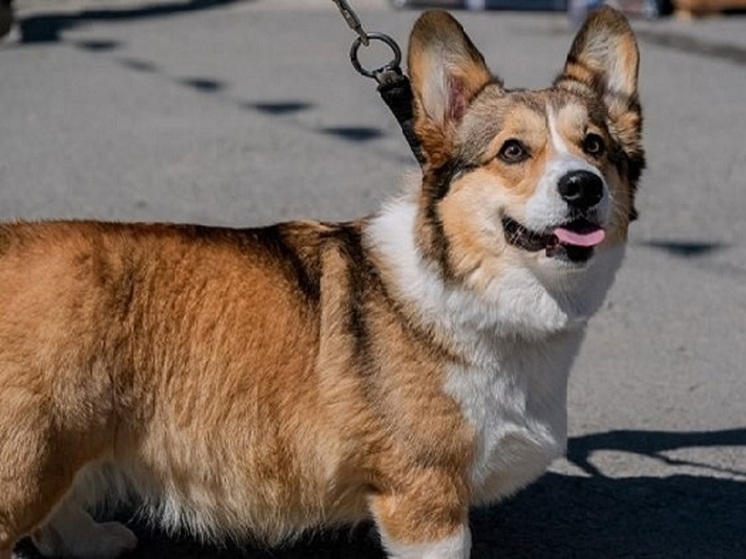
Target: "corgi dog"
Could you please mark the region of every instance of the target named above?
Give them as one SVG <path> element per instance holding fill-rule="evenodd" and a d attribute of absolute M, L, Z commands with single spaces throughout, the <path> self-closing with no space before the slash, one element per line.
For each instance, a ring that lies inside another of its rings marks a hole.
<path fill-rule="evenodd" d="M 625 18 L 608 7 L 592 13 L 574 40 L 564 69 L 550 88 L 537 91 L 507 89 L 488 67 L 460 25 L 444 11 L 424 12 L 410 37 L 408 64 L 414 96 L 415 130 L 425 156 L 421 186 L 370 216 L 345 223 L 294 222 L 253 229 L 212 228 L 203 226 L 82 222 L 12 223 L 0 227 L 0 559 L 10 559 L 15 541 L 27 534 L 46 557 L 116 558 L 136 546 L 135 534 L 119 523 L 96 524 L 86 510 L 104 500 L 134 500 L 148 516 L 167 528 L 185 527 L 204 538 L 249 538 L 272 545 L 309 530 L 373 520 L 389 558 L 463 559 L 470 556 L 469 506 L 501 500 L 536 479 L 566 447 L 566 380 L 589 317 L 599 308 L 622 260 L 638 180 L 643 166 L 636 41 Z"/>

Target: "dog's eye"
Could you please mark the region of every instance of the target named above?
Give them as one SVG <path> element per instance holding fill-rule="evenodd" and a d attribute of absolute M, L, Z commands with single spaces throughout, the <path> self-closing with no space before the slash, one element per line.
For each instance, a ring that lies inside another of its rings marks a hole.
<path fill-rule="evenodd" d="M 502 146 L 498 155 L 501 160 L 507 163 L 520 163 L 529 157 L 528 149 L 519 141 L 514 139 L 509 139 Z"/>
<path fill-rule="evenodd" d="M 590 132 L 583 141 L 583 148 L 584 152 L 591 156 L 598 157 L 602 155 L 605 150 L 605 146 L 603 138 L 596 134 Z"/>

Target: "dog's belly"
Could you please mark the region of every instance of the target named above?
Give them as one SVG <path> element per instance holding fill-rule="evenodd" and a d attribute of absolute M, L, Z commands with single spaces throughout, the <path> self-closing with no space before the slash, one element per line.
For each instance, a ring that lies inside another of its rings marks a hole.
<path fill-rule="evenodd" d="M 141 514 L 168 530 L 188 530 L 207 540 L 220 540 L 227 536 L 240 540 L 246 537 L 272 545 L 312 528 L 359 522 L 368 516 L 366 497 L 362 490 L 364 484 L 329 485 L 321 472 L 305 471 L 303 476 L 297 472 L 281 474 L 269 471 L 260 476 L 254 469 L 230 467 L 222 457 L 203 455 L 199 463 L 192 468 L 177 471 L 143 455 L 141 446 L 132 453 L 125 452 L 88 465 L 79 472 L 75 483 L 74 498 L 80 505 L 91 506 L 106 500 L 128 503 L 138 508 Z"/>

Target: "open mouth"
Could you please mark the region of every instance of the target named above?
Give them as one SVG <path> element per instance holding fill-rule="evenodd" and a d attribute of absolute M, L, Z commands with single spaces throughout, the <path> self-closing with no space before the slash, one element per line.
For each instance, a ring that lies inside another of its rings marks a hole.
<path fill-rule="evenodd" d="M 527 251 L 534 252 L 545 250 L 547 257 L 565 258 L 573 262 L 584 262 L 590 259 L 594 251 L 594 247 L 602 243 L 605 237 L 605 233 L 602 227 L 583 218 L 576 219 L 543 232 L 532 231 L 511 218 L 504 216 L 502 222 L 507 242 L 512 245 Z"/>

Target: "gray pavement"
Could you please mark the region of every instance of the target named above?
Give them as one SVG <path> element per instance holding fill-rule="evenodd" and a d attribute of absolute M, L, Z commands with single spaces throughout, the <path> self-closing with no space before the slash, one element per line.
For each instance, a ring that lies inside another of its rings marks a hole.
<path fill-rule="evenodd" d="M 130 2 L 122 0 L 18 0 L 20 27 L 0 49 L 0 219 L 76 217 L 123 220 L 193 221 L 211 224 L 254 225 L 301 217 L 347 219 L 370 211 L 399 190 L 403 175 L 417 170 L 395 123 L 380 102 L 372 84 L 356 75 L 346 60 L 351 36 L 330 3 L 323 0 L 260 0 L 178 3 Z M 635 22 L 642 48 L 642 88 L 649 164 L 640 191 L 641 220 L 632 227 L 629 255 L 603 312 L 591 322 L 585 346 L 572 375 L 569 400 L 571 431 L 568 459 L 557 461 L 551 473 L 507 503 L 474 513 L 475 558 L 746 557 L 746 176 L 746 16 L 693 21 Z M 540 86 L 548 83 L 561 66 L 572 36 L 561 15 L 493 13 L 461 13 L 460 17 L 492 66 L 511 85 Z M 249 547 L 208 548 L 137 525 L 144 542 L 132 557 L 216 557 L 348 558 L 381 557 L 368 528 L 317 537 L 269 555 Z M 416 12 L 394 12 L 381 0 L 355 1 L 368 28 L 388 32 L 403 43 Z"/>

